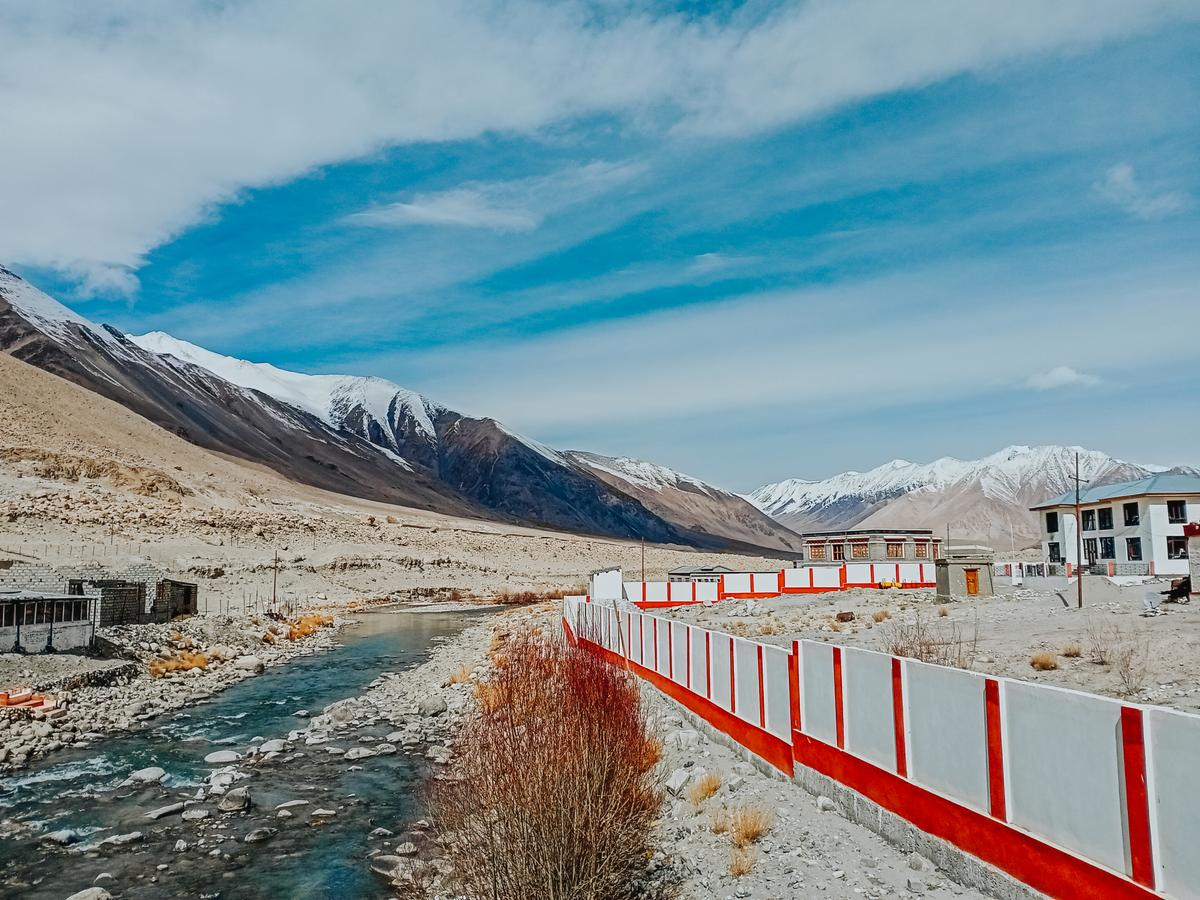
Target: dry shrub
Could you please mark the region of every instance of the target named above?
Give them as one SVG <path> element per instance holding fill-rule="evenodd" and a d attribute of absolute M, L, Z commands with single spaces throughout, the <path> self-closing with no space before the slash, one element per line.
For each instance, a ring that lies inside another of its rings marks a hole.
<path fill-rule="evenodd" d="M 875 623 L 879 624 L 889 619 L 890 617 L 890 611 L 886 610 L 881 610 L 873 613 L 872 618 Z"/>
<path fill-rule="evenodd" d="M 335 621 L 332 615 L 313 614 L 303 616 L 289 626 L 287 636 L 289 640 L 294 640 L 311 635 L 320 628 L 331 627 Z"/>
<path fill-rule="evenodd" d="M 157 678 L 171 672 L 186 671 L 192 669 L 206 669 L 209 661 L 208 655 L 200 652 L 182 651 L 168 658 L 156 657 L 150 660 L 148 664 L 148 671 L 151 676 Z"/>
<path fill-rule="evenodd" d="M 1117 677 L 1123 695 L 1133 694 L 1141 690 L 1147 679 L 1150 655 L 1149 638 L 1143 633 L 1132 631 L 1122 635 L 1120 641 L 1112 652 L 1112 671 Z"/>
<path fill-rule="evenodd" d="M 710 823 L 710 830 L 715 834 L 720 834 L 728 832 L 730 825 L 730 818 L 728 810 L 722 807 L 711 814 Z"/>
<path fill-rule="evenodd" d="M 496 593 L 491 599 L 494 603 L 505 605 L 524 605 L 553 600 L 560 600 L 565 596 L 572 593 L 573 588 L 558 588 L 539 591 L 530 590 L 520 591 L 512 591 L 504 590 Z M 585 588 L 578 593 L 587 593 Z"/>
<path fill-rule="evenodd" d="M 742 806 L 734 809 L 730 816 L 730 832 L 734 845 L 739 848 L 744 848 L 766 835 L 771 826 L 771 815 L 766 809 L 756 806 Z"/>
<path fill-rule="evenodd" d="M 905 622 L 893 621 L 888 624 L 885 634 L 886 650 L 893 655 L 917 659 L 925 662 L 952 667 L 971 668 L 978 649 L 978 627 L 973 627 L 969 636 L 958 622 L 938 623 L 926 623 L 918 613 L 912 620 Z"/>
<path fill-rule="evenodd" d="M 749 873 L 757 860 L 757 851 L 751 848 L 747 849 L 735 847 L 732 852 L 731 860 L 729 870 L 731 876 L 736 877 L 741 877 Z"/>
<path fill-rule="evenodd" d="M 1078 643 L 1071 642 L 1063 646 L 1061 651 L 1061 655 L 1068 658 L 1080 658 L 1082 655 L 1082 649 Z"/>
<path fill-rule="evenodd" d="M 720 787 L 722 782 L 720 776 L 711 772 L 706 772 L 690 785 L 688 792 L 688 798 L 693 805 L 698 807 L 715 794 Z"/>
<path fill-rule="evenodd" d="M 497 629 L 493 631 L 491 639 L 489 644 L 488 651 L 489 656 L 494 657 L 505 645 L 509 637 L 508 633 Z"/>
<path fill-rule="evenodd" d="M 462 665 L 449 676 L 448 685 L 452 685 L 465 683 L 469 681 L 473 672 L 469 667 Z"/>
<path fill-rule="evenodd" d="M 938 617 L 948 617 L 950 613 L 949 607 L 944 606 L 939 606 L 937 612 Z"/>
<path fill-rule="evenodd" d="M 1096 664 L 1105 665 L 1109 664 L 1114 647 L 1120 639 L 1121 635 L 1120 629 L 1114 624 L 1098 625 L 1093 621 L 1089 621 L 1087 632 L 1090 659 Z"/>
<path fill-rule="evenodd" d="M 829 629 L 833 632 L 840 633 L 841 627 L 839 623 L 835 620 L 831 620 L 828 624 Z"/>
<path fill-rule="evenodd" d="M 1036 671 L 1048 671 L 1058 669 L 1057 655 L 1052 652 L 1040 652 L 1031 656 L 1030 664 Z"/>
<path fill-rule="evenodd" d="M 652 825 L 663 801 L 653 771 L 661 752 L 661 742 L 651 733 L 636 681 L 631 675 L 587 652 L 525 633 L 511 639 L 506 650 L 510 662 L 476 690 L 481 702 L 461 730 L 457 754 L 444 779 L 432 783 L 430 813 L 442 834 L 456 881 L 455 892 L 473 900 L 545 897 L 560 900 L 620 900 L 631 896 Z"/>

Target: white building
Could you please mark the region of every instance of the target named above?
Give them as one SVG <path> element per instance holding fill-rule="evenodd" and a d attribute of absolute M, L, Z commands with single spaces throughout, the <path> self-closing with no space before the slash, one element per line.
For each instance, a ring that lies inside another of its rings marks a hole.
<path fill-rule="evenodd" d="M 1048 562 L 1078 564 L 1076 534 L 1081 532 L 1083 564 L 1091 566 L 1093 572 L 1127 575 L 1147 574 L 1182 575 L 1188 573 L 1188 540 L 1183 529 L 1187 523 L 1200 521 L 1200 476 L 1161 474 L 1134 481 L 1087 487 L 1080 494 L 1081 522 L 1075 521 L 1075 494 L 1073 490 L 1031 508 L 1039 514 L 1043 554 Z"/>

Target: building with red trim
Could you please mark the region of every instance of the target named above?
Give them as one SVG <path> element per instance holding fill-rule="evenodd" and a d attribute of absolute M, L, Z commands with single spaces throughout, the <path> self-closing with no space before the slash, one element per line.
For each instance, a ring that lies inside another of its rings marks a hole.
<path fill-rule="evenodd" d="M 926 529 L 865 529 L 853 530 L 803 533 L 805 562 L 839 564 L 843 562 L 931 562 L 939 556 L 941 542 L 933 537 L 933 531 Z"/>

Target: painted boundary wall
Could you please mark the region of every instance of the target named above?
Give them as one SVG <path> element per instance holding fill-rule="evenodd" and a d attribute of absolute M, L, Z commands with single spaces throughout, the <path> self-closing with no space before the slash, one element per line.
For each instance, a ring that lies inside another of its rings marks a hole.
<path fill-rule="evenodd" d="M 848 563 L 841 566 L 808 566 L 765 572 L 723 574 L 715 581 L 620 581 L 619 568 L 593 573 L 585 600 L 596 599 L 610 601 L 616 599 L 614 587 L 619 583 L 625 598 L 644 609 L 664 608 L 699 603 L 709 603 L 727 599 L 761 599 L 793 594 L 820 593 L 856 588 L 900 587 L 905 588 L 935 588 L 936 580 L 934 563 Z"/>
<path fill-rule="evenodd" d="M 1200 897 L 1200 781 L 1194 769 L 1200 748 L 1200 716 L 1122 702 L 1090 694 L 938 666 L 876 652 L 802 640 L 788 648 L 755 642 L 680 622 L 575 598 L 564 601 L 564 626 L 570 639 L 629 668 L 782 773 L 796 778 L 798 765 L 832 779 L 932 835 L 1053 897 Z M 629 634 L 666 633 L 656 659 L 639 658 L 628 640 L 620 641 L 622 623 Z"/>

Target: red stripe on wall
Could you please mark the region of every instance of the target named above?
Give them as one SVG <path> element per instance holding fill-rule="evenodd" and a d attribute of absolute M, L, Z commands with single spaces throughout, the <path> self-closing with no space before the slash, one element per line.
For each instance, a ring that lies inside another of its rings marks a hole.
<path fill-rule="evenodd" d="M 999 868 L 1038 891 L 1062 900 L 1096 900 L 1100 898 L 1131 898 L 1151 900 L 1160 896 L 1109 870 L 1041 841 L 1033 835 L 934 793 L 851 754 L 796 731 L 793 735 L 794 761 L 838 781 L 913 824 L 918 829 L 942 839 Z"/>
<path fill-rule="evenodd" d="M 762 728 L 766 728 L 765 708 L 764 667 L 764 649 L 762 645 L 757 645 L 758 692 L 758 699 L 760 710 L 759 723 Z"/>
<path fill-rule="evenodd" d="M 801 726 L 799 682 L 799 641 L 793 641 L 792 651 L 788 659 L 789 693 L 789 702 L 791 717 L 791 726 L 793 730 L 799 730 Z"/>
<path fill-rule="evenodd" d="M 999 683 L 994 679 L 985 679 L 985 717 L 990 815 L 1002 821 L 1007 821 L 1006 807 L 1003 750 L 999 693 Z"/>
<path fill-rule="evenodd" d="M 838 748 L 844 748 L 845 742 L 844 701 L 842 679 L 842 660 L 841 647 L 832 647 L 835 710 L 836 742 Z"/>
<path fill-rule="evenodd" d="M 1154 865 L 1151 839 L 1144 739 L 1144 723 L 1142 709 L 1126 706 L 1121 709 L 1121 730 L 1125 794 L 1128 818 L 1128 833 L 1132 878 L 1138 883 L 1150 888 L 1154 888 Z"/>
<path fill-rule="evenodd" d="M 892 696 L 896 762 L 897 773 L 902 777 L 907 777 L 907 761 L 903 699 L 902 663 L 899 658 L 893 657 L 891 661 L 892 677 Z"/>

